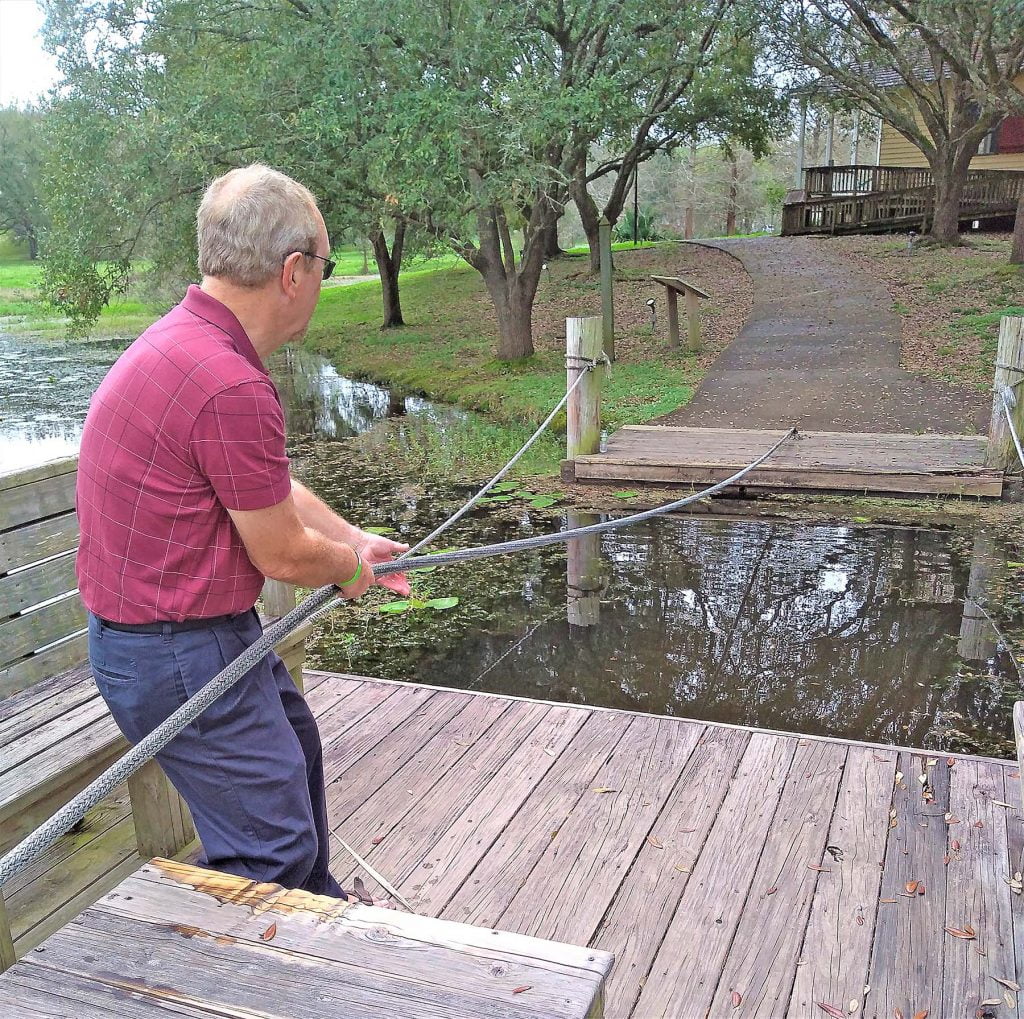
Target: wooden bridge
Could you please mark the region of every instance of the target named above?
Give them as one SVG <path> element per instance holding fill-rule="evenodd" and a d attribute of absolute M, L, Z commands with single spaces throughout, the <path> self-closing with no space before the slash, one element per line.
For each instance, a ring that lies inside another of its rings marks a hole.
<path fill-rule="evenodd" d="M 760 467 L 742 479 L 736 488 L 741 491 L 782 490 L 1001 497 L 1004 481 L 1003 470 L 985 466 L 987 442 L 984 436 L 891 434 L 801 431 Z M 763 454 L 784 435 L 786 430 L 678 427 L 637 425 L 624 427 L 610 435 L 605 452 L 580 456 L 563 463 L 563 478 L 571 481 L 626 485 L 638 482 L 685 484 L 701 487 L 722 481 Z"/>
<path fill-rule="evenodd" d="M 869 232 L 916 228 L 924 233 L 934 213 L 935 188 L 931 170 L 914 167 L 848 166 L 814 167 L 804 170 L 804 190 L 791 193 L 793 200 L 784 204 L 781 231 L 783 235 Z M 969 172 L 960 207 L 960 221 L 965 222 L 1013 218 L 1020 198 L 1024 191 L 1024 171 L 1004 170 L 974 170 Z"/>

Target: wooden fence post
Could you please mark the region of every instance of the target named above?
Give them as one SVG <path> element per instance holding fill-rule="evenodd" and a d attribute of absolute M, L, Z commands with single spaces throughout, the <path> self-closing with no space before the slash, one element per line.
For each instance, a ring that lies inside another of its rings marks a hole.
<path fill-rule="evenodd" d="M 567 621 L 571 626 L 590 627 L 598 625 L 600 615 L 601 571 L 600 534 L 594 534 L 572 539 L 567 542 Z M 583 513 L 567 513 L 567 528 L 573 529 L 598 523 L 600 519 L 597 514 Z"/>
<path fill-rule="evenodd" d="M 1010 428 L 1007 422 L 1002 397 L 1003 387 L 1010 387 L 1016 398 L 1016 406 L 1010 411 L 1018 436 L 1024 437 L 1024 385 L 1018 385 L 1024 378 L 1024 317 L 1006 317 L 1001 318 L 997 351 L 992 410 L 986 449 L 985 466 L 1005 470 L 1016 463 L 1017 455 Z"/>
<path fill-rule="evenodd" d="M 307 621 L 281 640 L 274 648 L 284 662 L 300 693 L 304 692 L 303 667 L 305 656 L 305 640 L 312 630 L 312 624 Z M 269 620 L 275 620 L 284 616 L 296 606 L 297 601 L 295 587 L 284 582 L 268 579 L 265 584 L 262 596 L 265 618 Z"/>
<path fill-rule="evenodd" d="M 598 453 L 600 444 L 600 392 L 603 367 L 599 364 L 573 392 L 567 403 L 567 458 L 570 462 L 578 456 Z M 598 317 L 566 318 L 567 356 L 567 387 L 573 384 L 588 362 L 600 359 L 602 351 L 602 319 Z"/>
<path fill-rule="evenodd" d="M 699 352 L 701 348 L 700 313 L 697 293 L 691 288 L 687 288 L 685 298 L 688 331 L 687 352 Z"/>
<path fill-rule="evenodd" d="M 599 241 L 602 307 L 603 349 L 610 363 L 615 360 L 614 309 L 613 294 L 613 264 L 611 242 L 611 224 L 606 216 L 602 216 L 599 222 Z"/>
<path fill-rule="evenodd" d="M 16 958 L 9 918 L 2 888 L 0 888 L 0 974 L 15 964 Z"/>

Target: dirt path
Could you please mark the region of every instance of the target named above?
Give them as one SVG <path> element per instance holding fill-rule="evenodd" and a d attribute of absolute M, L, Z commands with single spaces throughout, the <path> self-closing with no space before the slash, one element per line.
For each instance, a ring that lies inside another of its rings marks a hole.
<path fill-rule="evenodd" d="M 900 320 L 884 287 L 828 253 L 809 239 L 772 237 L 704 242 L 739 258 L 755 286 L 753 310 L 737 338 L 714 362 L 690 404 L 656 421 L 660 424 L 699 426 L 769 428 L 795 424 L 810 430 L 902 432 L 976 433 L 986 430 L 990 401 L 982 392 L 957 390 L 900 368 Z"/>

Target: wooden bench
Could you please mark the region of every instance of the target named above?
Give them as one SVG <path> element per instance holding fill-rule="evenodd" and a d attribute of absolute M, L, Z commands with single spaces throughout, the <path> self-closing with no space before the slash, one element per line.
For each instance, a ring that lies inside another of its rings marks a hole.
<path fill-rule="evenodd" d="M 87 665 L 86 614 L 77 593 L 74 562 L 79 530 L 73 502 L 77 459 L 69 458 L 0 477 L 0 853 L 6 852 L 119 758 L 129 747 L 98 694 Z M 156 763 L 151 761 L 127 782 L 137 852 L 143 859 L 177 854 L 195 838 L 189 812 Z M 77 860 L 71 869 L 79 878 L 50 883 L 42 892 L 61 901 L 37 911 L 46 921 L 17 937 L 5 905 L 5 889 L 0 889 L 0 971 L 83 907 L 82 893 L 91 890 L 91 901 L 122 877 L 125 867 L 137 865 L 137 857 L 107 874 L 105 886 Z M 293 676 L 301 677 L 306 626 L 277 647 Z M 295 602 L 293 589 L 269 591 L 273 605 L 283 612 Z M 19 897 L 27 898 L 19 884 Z"/>
<path fill-rule="evenodd" d="M 692 283 L 680 277 L 671 277 L 652 275 L 651 279 L 665 287 L 668 305 L 669 345 L 676 349 L 679 345 L 678 294 L 684 295 L 687 319 L 688 335 L 686 349 L 691 352 L 698 352 L 702 350 L 698 299 L 710 299 L 711 295 Z"/>
<path fill-rule="evenodd" d="M 412 1019 L 425 1015 L 480 1019 L 602 1019 L 604 985 L 614 959 L 608 952 L 333 899 L 156 859 L 125 880 L 112 892 L 48 940 L 40 954 L 32 953 L 0 979 L 0 1013 L 37 1016 L 73 1014 L 80 1019 L 129 1014 L 136 1019 L 179 1016 L 259 1017 L 279 1019 L 316 1015 L 341 1019 Z"/>

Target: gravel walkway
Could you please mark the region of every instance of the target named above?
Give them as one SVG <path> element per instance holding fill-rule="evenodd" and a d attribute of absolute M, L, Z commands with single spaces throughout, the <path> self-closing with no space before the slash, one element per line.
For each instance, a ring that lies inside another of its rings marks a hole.
<path fill-rule="evenodd" d="M 738 257 L 754 282 L 753 310 L 735 341 L 716 358 L 690 404 L 652 423 L 706 427 L 777 428 L 795 424 L 811 431 L 985 433 L 991 401 L 983 392 L 958 390 L 900 368 L 900 319 L 891 309 L 891 298 L 883 286 L 860 273 L 854 266 L 824 252 L 811 239 L 770 237 L 701 242 Z"/>

